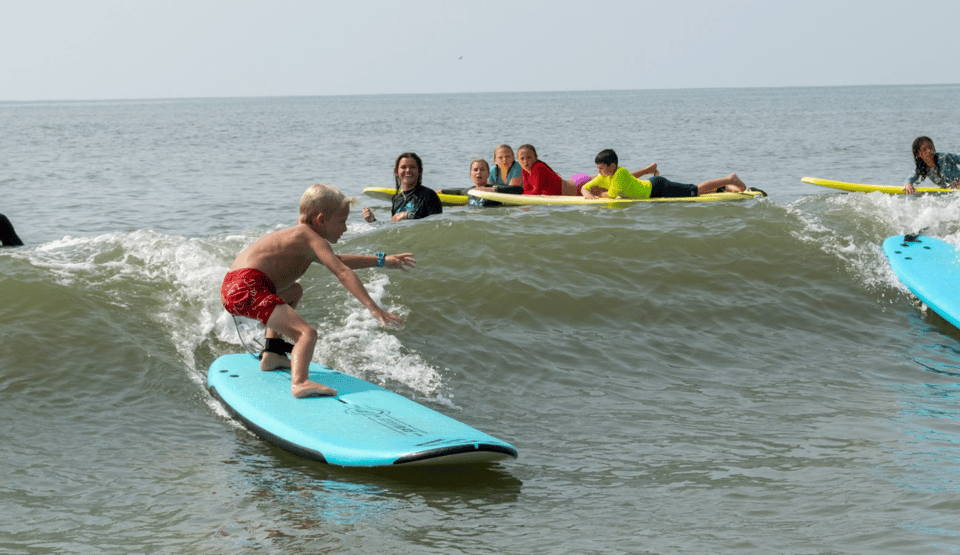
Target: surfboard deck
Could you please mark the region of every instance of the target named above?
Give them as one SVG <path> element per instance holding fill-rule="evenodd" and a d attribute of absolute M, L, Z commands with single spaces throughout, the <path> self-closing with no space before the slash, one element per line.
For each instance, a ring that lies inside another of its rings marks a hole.
<path fill-rule="evenodd" d="M 465 194 L 460 194 L 464 190 L 448 190 L 451 192 L 442 192 L 447 190 L 438 190 L 437 193 L 441 204 L 451 206 L 459 206 L 466 205 L 469 199 Z M 376 187 L 369 187 L 362 190 L 365 195 L 382 200 L 392 201 L 396 188 Z"/>
<path fill-rule="evenodd" d="M 852 192 L 862 192 L 866 193 L 875 192 L 879 192 L 887 194 L 905 194 L 903 190 L 903 186 L 887 185 L 856 184 L 829 180 L 812 177 L 803 177 L 800 181 L 812 184 L 845 191 Z M 929 187 L 916 187 L 917 193 L 937 193 L 956 192 L 956 189 Z"/>
<path fill-rule="evenodd" d="M 249 353 L 222 355 L 208 369 L 207 384 L 210 391 L 234 417 L 259 437 L 297 455 L 329 464 L 350 467 L 383 467 L 485 463 L 518 456 L 517 449 L 510 444 L 404 397 L 373 384 L 314 363 L 310 364 L 310 379 L 337 390 L 338 396 L 297 399 L 291 395 L 289 370 L 264 372 L 259 369 L 259 360 Z"/>
<path fill-rule="evenodd" d="M 589 199 L 578 196 L 528 195 L 519 195 L 493 192 L 469 190 L 467 195 L 475 197 L 499 202 L 505 205 L 596 205 L 614 207 L 620 207 L 636 203 L 669 202 L 709 202 L 753 199 L 767 196 L 765 192 L 758 189 L 749 189 L 744 193 L 713 193 L 694 197 L 639 199 L 611 198 Z"/>
<path fill-rule="evenodd" d="M 886 238 L 881 247 L 894 272 L 903 284 L 925 304 L 955 327 L 960 328 L 960 248 L 938 239 L 921 235 L 911 236 L 897 235 Z"/>

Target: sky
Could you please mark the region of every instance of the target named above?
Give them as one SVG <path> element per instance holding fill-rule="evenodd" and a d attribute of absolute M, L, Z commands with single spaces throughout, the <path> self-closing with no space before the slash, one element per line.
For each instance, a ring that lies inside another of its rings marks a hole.
<path fill-rule="evenodd" d="M 922 84 L 960 83 L 960 0 L 806 0 L 788 3 L 777 0 L 552 1 L 367 0 L 0 0 L 0 101 L 17 101 L 543 91 Z"/>

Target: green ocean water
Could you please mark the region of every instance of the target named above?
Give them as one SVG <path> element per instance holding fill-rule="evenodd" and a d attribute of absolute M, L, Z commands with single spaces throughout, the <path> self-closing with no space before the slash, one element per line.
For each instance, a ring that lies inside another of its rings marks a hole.
<path fill-rule="evenodd" d="M 917 134 L 931 135 L 941 151 L 958 152 L 956 86 L 941 86 L 20 103 L 0 103 L 0 211 L 12 220 L 26 247 L 0 250 L 0 442 L 0 553 L 926 553 L 958 551 L 960 332 L 921 306 L 897 283 L 879 248 L 885 236 L 921 230 L 960 245 L 960 197 L 844 194 L 802 183 L 803 176 L 898 185 L 910 171 L 909 144 Z M 363 270 L 359 275 L 376 299 L 408 321 L 402 330 L 382 330 L 323 267 L 307 272 L 301 313 L 321 331 L 316 361 L 389 388 L 518 446 L 520 459 L 490 466 L 426 470 L 345 470 L 300 459 L 263 442 L 232 421 L 203 386 L 206 368 L 220 354 L 242 351 L 262 332 L 247 322 L 241 327 L 247 346 L 218 302 L 218 285 L 236 253 L 263 233 L 295 223 L 298 195 L 313 182 L 328 182 L 355 196 L 367 186 L 391 186 L 393 158 L 408 149 L 423 156 L 428 187 L 466 186 L 469 161 L 501 143 L 534 143 L 543 159 L 564 175 L 591 170 L 595 151 L 612 146 L 628 168 L 657 161 L 664 176 L 689 182 L 734 172 L 771 195 L 762 201 L 631 206 L 618 210 L 590 207 L 452 208 L 435 218 L 400 224 L 365 224 L 359 206 L 389 211 L 386 202 L 361 198 L 336 249 L 341 253 L 414 252 L 419 265 L 410 273 Z"/>

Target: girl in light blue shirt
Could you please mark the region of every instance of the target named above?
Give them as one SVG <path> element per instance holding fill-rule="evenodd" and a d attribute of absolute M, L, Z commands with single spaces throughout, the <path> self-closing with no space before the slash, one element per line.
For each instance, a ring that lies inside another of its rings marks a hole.
<path fill-rule="evenodd" d="M 495 148 L 494 157 L 495 166 L 489 177 L 488 182 L 491 186 L 498 187 L 504 187 L 508 186 L 521 187 L 520 191 L 522 192 L 522 169 L 519 163 L 515 159 L 513 149 L 508 145 L 502 144 Z M 502 192 L 514 192 L 512 191 L 499 191 Z"/>

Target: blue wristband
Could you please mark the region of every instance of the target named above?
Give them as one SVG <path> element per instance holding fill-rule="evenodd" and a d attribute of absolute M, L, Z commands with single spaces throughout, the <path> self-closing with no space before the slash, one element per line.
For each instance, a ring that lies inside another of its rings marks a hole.
<path fill-rule="evenodd" d="M 377 258 L 376 263 L 376 267 L 381 268 L 383 268 L 385 264 L 385 258 L 386 254 L 383 252 L 377 252 L 376 254 Z"/>

